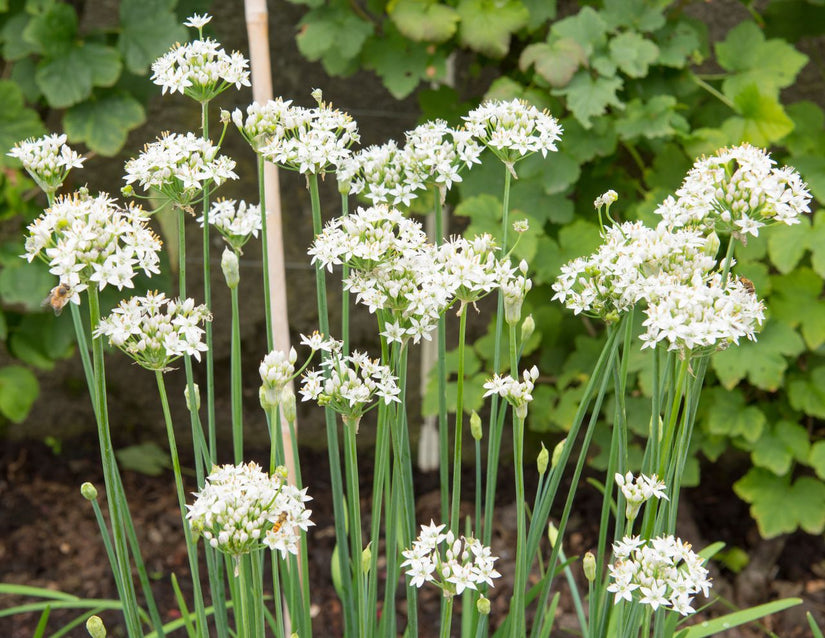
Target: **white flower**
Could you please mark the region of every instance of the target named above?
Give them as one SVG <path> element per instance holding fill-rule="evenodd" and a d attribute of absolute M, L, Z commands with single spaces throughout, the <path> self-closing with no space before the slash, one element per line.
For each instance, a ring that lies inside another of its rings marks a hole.
<path fill-rule="evenodd" d="M 121 209 L 106 193 L 92 198 L 87 191 L 82 190 L 60 198 L 27 228 L 29 233 L 25 243 L 26 257 L 30 262 L 36 257 L 46 261 L 53 273 L 76 294 L 87 288 L 91 282 L 102 289 L 108 284 L 119 288 L 132 287 L 132 280 L 140 269 L 148 276 L 159 271 L 160 240 L 148 227 L 148 214 L 136 205 Z"/>
<path fill-rule="evenodd" d="M 533 400 L 532 391 L 539 372 L 537 366 L 533 366 L 528 370 L 524 370 L 522 374 L 522 381 L 520 382 L 514 379 L 509 375 L 502 377 L 495 373 L 492 379 L 485 382 L 483 386 L 486 391 L 484 397 L 497 394 L 511 404 L 516 412 L 517 416 L 522 419 L 526 417 L 528 405 Z"/>
<path fill-rule="evenodd" d="M 594 202 L 594 207 L 598 209 L 604 207 L 608 207 L 618 199 L 618 195 L 615 190 L 610 189 L 597 198 Z"/>
<path fill-rule="evenodd" d="M 199 31 L 207 24 L 212 21 L 212 16 L 206 14 L 200 15 L 195 13 L 184 22 L 184 26 L 198 29 Z"/>
<path fill-rule="evenodd" d="M 624 476 L 616 472 L 614 477 L 626 500 L 626 519 L 631 520 L 635 519 L 642 504 L 652 498 L 670 500 L 664 491 L 666 487 L 665 483 L 659 480 L 656 475 L 648 476 L 641 474 L 634 479 L 633 474 L 629 472 Z"/>
<path fill-rule="evenodd" d="M 51 134 L 35 139 L 31 138 L 16 143 L 14 147 L 9 151 L 8 155 L 19 160 L 41 189 L 50 194 L 60 188 L 72 168 L 81 168 L 85 159 L 65 144 L 67 139 L 66 135 Z"/>
<path fill-rule="evenodd" d="M 98 337 L 107 336 L 110 343 L 129 355 L 141 366 L 151 370 L 166 371 L 171 363 L 182 356 L 189 355 L 200 361 L 200 353 L 208 349 L 202 340 L 205 333 L 200 324 L 211 320 L 211 315 L 205 305 L 196 305 L 192 298 L 183 301 L 167 299 L 163 293 L 150 292 L 144 297 L 133 297 L 120 303 L 109 315 L 101 320 L 93 336 Z"/>
<path fill-rule="evenodd" d="M 304 503 L 311 499 L 306 493 L 306 489 L 299 490 L 285 481 L 286 468 L 279 468 L 269 477 L 256 463 L 245 464 L 214 467 L 192 505 L 188 505 L 187 517 L 192 530 L 203 537 L 212 547 L 237 559 L 243 554 L 266 546 L 275 551 L 280 551 L 284 558 L 288 553 L 298 554 L 299 530 L 305 531 L 314 524 L 309 518 L 311 511 L 306 509 Z"/>
<path fill-rule="evenodd" d="M 242 247 L 252 237 L 257 237 L 262 228 L 262 215 L 259 205 L 248 205 L 245 201 L 227 200 L 221 199 L 213 203 L 209 211 L 209 223 L 213 225 L 236 252 L 240 252 Z M 203 227 L 204 221 L 202 214 L 197 220 Z"/>
<path fill-rule="evenodd" d="M 485 584 L 493 587 L 493 579 L 502 576 L 493 568 L 497 557 L 491 555 L 491 550 L 475 538 L 462 536 L 456 539 L 452 531 L 443 532 L 445 525 L 437 525 L 431 521 L 430 525 L 422 525 L 420 535 L 413 542 L 412 547 L 403 551 L 402 555 L 406 559 L 400 566 L 408 568 L 406 574 L 411 577 L 411 585 L 421 587 L 426 582 L 430 582 L 441 588 L 445 596 L 459 595 L 466 589 L 478 590 L 478 585 Z"/>
<path fill-rule="evenodd" d="M 701 592 L 707 597 L 711 585 L 703 559 L 691 551 L 691 546 L 672 536 L 665 536 L 649 540 L 627 537 L 613 545 L 614 563 L 608 567 L 612 581 L 606 590 L 615 594 L 614 603 L 623 600 L 632 601 L 638 592 L 638 603 L 650 605 L 654 610 L 660 607 L 668 607 L 685 616 L 693 611 L 691 604 L 694 595 Z"/>
<path fill-rule="evenodd" d="M 262 383 L 259 393 L 262 405 L 266 408 L 279 406 L 284 398 L 287 385 L 292 381 L 295 375 L 295 365 L 297 361 L 297 352 L 292 347 L 288 354 L 281 351 L 273 351 L 267 354 L 258 368 Z"/>

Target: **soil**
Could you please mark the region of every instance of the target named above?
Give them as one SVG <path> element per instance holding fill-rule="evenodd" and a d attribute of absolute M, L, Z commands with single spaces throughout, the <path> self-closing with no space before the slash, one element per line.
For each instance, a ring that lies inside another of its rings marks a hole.
<path fill-rule="evenodd" d="M 103 491 L 96 442 L 88 437 L 67 444 L 59 455 L 41 443 L 8 443 L 0 456 L 0 582 L 42 587 L 67 592 L 83 598 L 116 598 L 116 594 L 91 508 L 78 492 L 81 482 L 92 481 Z M 730 467 L 707 467 L 706 485 L 726 486 L 717 490 L 685 490 L 682 509 L 686 514 L 679 524 L 679 534 L 699 548 L 716 539 L 747 551 L 752 563 L 737 575 L 716 563 L 712 563 L 713 595 L 721 597 L 709 615 L 723 613 L 725 605 L 748 606 L 787 596 L 800 596 L 804 604 L 763 620 L 762 625 L 727 631 L 729 638 L 753 638 L 775 634 L 783 638 L 810 636 L 804 612 L 810 611 L 822 626 L 825 622 L 825 549 L 821 539 L 800 533 L 768 541 L 760 539 L 745 507 L 730 491 Z M 169 578 L 175 573 L 184 593 L 191 600 L 186 552 L 171 475 L 151 476 L 125 471 L 122 475 L 147 566 L 164 622 L 180 615 Z M 342 636 L 341 605 L 328 577 L 334 538 L 327 455 L 318 451 L 302 451 L 301 467 L 312 468 L 311 494 L 314 526 L 308 536 L 314 635 L 322 638 Z M 503 576 L 491 593 L 493 624 L 505 615 L 512 592 L 514 529 L 511 468 L 502 466 L 493 544 Z M 581 555 L 595 544 L 600 496 L 592 489 L 583 489 L 568 527 L 565 549 L 569 556 Z M 438 518 L 438 475 L 416 473 L 417 520 Z M 421 589 L 419 617 L 422 637 L 434 636 L 438 620 L 438 595 L 434 587 Z M 30 638 L 40 617 L 35 612 L 0 618 L 0 636 L 7 638 Z M 562 599 L 552 636 L 575 635 L 577 623 L 567 585 L 557 580 Z M 49 631 L 56 631 L 77 615 L 70 611 L 54 610 L 49 618 Z M 101 613 L 111 636 L 124 636 L 117 613 Z M 3 595 L 1 609 L 33 600 Z M 369 511 L 369 480 L 362 478 L 363 511 Z M 365 457 L 362 461 L 362 477 L 372 476 Z M 67 635 L 86 636 L 79 626 Z M 467 476 L 468 493 L 472 493 L 472 476 Z M 194 479 L 190 476 L 187 491 L 194 491 Z M 402 617 L 405 611 L 403 601 L 398 606 Z"/>

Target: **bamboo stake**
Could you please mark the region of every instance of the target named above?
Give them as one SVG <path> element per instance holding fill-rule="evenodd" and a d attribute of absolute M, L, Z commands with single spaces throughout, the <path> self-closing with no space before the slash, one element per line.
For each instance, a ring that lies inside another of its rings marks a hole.
<path fill-rule="evenodd" d="M 290 347 L 283 245 L 282 221 L 278 171 L 274 164 L 266 162 L 264 169 L 264 181 L 267 222 L 267 237 L 269 249 L 269 262 L 263 266 L 268 268 L 270 285 L 270 309 L 272 320 L 272 342 L 276 350 L 288 352 Z M 273 98 L 273 93 L 268 32 L 268 14 L 265 0 L 245 0 L 245 14 L 250 50 L 250 61 L 252 81 L 253 100 L 262 104 Z M 285 461 L 290 479 L 294 482 L 296 475 L 296 451 L 292 448 L 287 420 L 281 417 Z"/>

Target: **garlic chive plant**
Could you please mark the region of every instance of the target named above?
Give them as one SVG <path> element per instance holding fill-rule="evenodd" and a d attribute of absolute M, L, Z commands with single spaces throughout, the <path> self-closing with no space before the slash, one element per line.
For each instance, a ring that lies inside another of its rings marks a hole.
<path fill-rule="evenodd" d="M 524 423 L 543 374 L 521 354 L 536 325 L 521 312 L 533 289 L 528 262 L 513 263 L 512 247 L 530 229 L 524 220 L 510 221 L 508 192 L 522 158 L 539 153 L 550 162 L 564 134 L 556 118 L 520 100 L 486 102 L 466 115 L 458 129 L 439 121 L 424 123 L 396 141 L 360 150 L 357 122 L 312 91 L 312 108 L 282 98 L 221 114 L 222 130 L 216 142 L 209 135 L 210 102 L 220 92 L 249 85 L 248 62 L 202 34 L 211 17 L 197 14 L 185 22 L 199 37 L 172 49 L 153 65 L 153 79 L 163 93 L 180 92 L 201 105 L 201 132 L 166 133 L 126 164 L 124 196 L 161 199 L 177 211 L 180 253 L 178 290 L 140 293 L 101 317 L 99 290 L 136 288 L 135 277 L 159 273 L 161 241 L 150 229 L 151 215 L 138 206 L 84 190 L 56 196 L 67 174 L 84 163 L 59 134 L 21 142 L 11 150 L 46 193 L 49 208 L 29 226 L 24 258 L 44 260 L 58 281 L 49 299 L 56 311 L 69 304 L 97 421 L 110 522 L 100 512 L 92 485 L 81 490 L 95 511 L 122 605 L 126 635 L 163 637 L 176 628 L 162 623 L 139 547 L 115 458 L 106 398 L 104 340 L 156 374 L 192 579 L 191 602 L 181 597 L 182 620 L 190 638 L 313 635 L 306 536 L 312 525 L 300 466 L 285 470 L 284 442 L 296 444 L 294 380 L 301 378 L 300 399 L 324 408 L 336 546 L 331 570 L 341 597 L 344 634 L 350 638 L 418 636 L 418 589 L 428 583 L 442 590 L 439 635 L 450 636 L 454 612 L 461 611 L 461 636 L 548 636 L 553 626 L 558 572 L 567 578 L 583 637 L 672 638 L 711 590 L 706 551 L 697 553 L 675 534 L 680 489 L 709 355 L 757 337 L 766 311 L 752 287 L 734 274 L 736 245 L 778 223 L 793 224 L 809 210 L 810 194 L 797 173 L 749 145 L 727 148 L 696 162 L 679 189 L 659 206 L 656 226 L 622 220 L 617 194 L 609 190 L 594 201 L 604 241 L 598 249 L 563 266 L 552 296 L 574 313 L 605 322 L 605 344 L 563 442 L 538 454 L 538 488 L 532 496 L 526 492 Z M 246 244 L 260 236 L 267 261 L 264 189 L 257 204 L 211 197 L 224 182 L 240 177 L 220 146 L 231 122 L 257 155 L 259 176 L 266 161 L 306 176 L 315 234 L 306 258 L 315 266 L 318 331 L 300 340 L 310 354 L 301 360 L 296 349 L 261 352 L 258 393 L 270 436 L 268 472 L 245 456 L 238 261 Z M 422 340 L 436 339 L 442 524 L 417 525 L 406 384 L 409 362 Z M 588 592 L 579 593 L 563 545 L 574 501 L 606 393 L 612 385 L 616 399 L 597 544 L 582 560 Z M 475 510 L 464 520 L 461 513 L 464 397 L 472 380 L 466 370 L 468 316 L 488 294 L 497 296 L 493 365 L 476 391 L 489 399 L 487 427 L 474 412 L 469 425 L 476 452 Z M 445 237 L 439 222 L 447 192 L 485 157 L 503 163 L 502 224 L 494 233 Z M 213 226 L 227 242 L 220 264 L 231 296 L 231 414 L 216 414 L 212 337 L 210 230 Z M 652 361 L 651 420 L 641 464 L 631 465 L 625 398 L 629 361 L 637 349 Z M 493 536 L 499 456 L 509 411 L 513 441 L 516 547 L 497 546 Z M 186 374 L 195 490 L 187 496 L 164 377 L 182 362 Z M 187 295 L 186 224 L 190 215 L 203 235 L 203 302 Z M 374 352 L 350 349 L 348 316 L 350 296 L 375 320 Z M 357 438 L 374 428 L 371 512 L 363 514 Z M 341 197 L 341 213 L 322 223 L 318 176 L 334 175 Z M 457 323 L 454 419 L 447 416 L 447 322 Z M 434 242 L 405 209 L 429 190 L 437 222 Z M 326 276 L 340 268 L 343 305 L 341 331 L 330 327 Z M 514 573 L 509 609 L 491 603 L 500 570 Z M 206 429 L 202 422 L 195 366 L 206 366 Z M 232 433 L 232 454 L 216 446 L 219 426 Z M 84 301 L 90 309 L 86 326 L 77 308 Z M 400 610 L 398 587 L 405 587 L 406 611 Z M 349 213 L 350 196 L 364 205 Z M 106 630 L 89 620 L 92 636 Z"/>

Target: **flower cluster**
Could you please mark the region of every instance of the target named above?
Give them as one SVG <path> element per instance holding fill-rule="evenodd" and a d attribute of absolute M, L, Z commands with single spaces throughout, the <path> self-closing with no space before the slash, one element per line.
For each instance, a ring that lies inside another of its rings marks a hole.
<path fill-rule="evenodd" d="M 714 155 L 697 160 L 676 193 L 676 199 L 670 198 L 658 210 L 667 224 L 674 227 L 692 225 L 733 233 L 742 237 L 748 234 L 756 236 L 762 226 L 773 223 L 796 224 L 801 214 L 809 212 L 810 196 L 806 186 L 796 171 L 789 167 L 776 168 L 775 163 L 764 150 L 745 144 L 740 146 L 720 149 Z"/>
<path fill-rule="evenodd" d="M 43 191 L 51 195 L 60 188 L 71 169 L 82 167 L 84 160 L 81 156 L 66 145 L 67 135 L 52 134 L 36 139 L 27 139 L 19 142 L 9 151 L 8 155 L 19 160 L 27 171 Z"/>
<path fill-rule="evenodd" d="M 382 145 L 374 145 L 361 149 L 344 160 L 336 173 L 340 191 L 345 194 L 362 195 L 374 204 L 407 205 L 417 196 L 416 191 L 424 188 L 423 183 L 414 181 L 402 150 L 393 139 Z"/>
<path fill-rule="evenodd" d="M 306 493 L 306 488 L 300 490 L 286 482 L 286 469 L 281 467 L 270 477 L 256 463 L 236 465 L 227 465 L 213 468 L 200 492 L 196 494 L 194 503 L 188 506 L 187 518 L 192 530 L 203 537 L 214 548 L 235 558 L 265 546 L 285 557 L 289 553 L 298 554 L 299 530 L 305 531 L 313 524 L 310 519 L 311 510 L 306 509 L 305 502 L 312 499 Z"/>
<path fill-rule="evenodd" d="M 453 237 L 439 247 L 437 258 L 439 264 L 443 269 L 448 280 L 452 285 L 452 292 L 462 305 L 474 303 L 496 289 L 503 283 L 511 280 L 513 272 L 508 259 L 498 259 L 496 242 L 490 234 L 485 233 L 471 238 Z"/>
<path fill-rule="evenodd" d="M 226 53 L 217 42 L 209 38 L 201 38 L 182 45 L 178 45 L 156 60 L 152 65 L 152 81 L 162 87 L 162 93 L 177 92 L 184 94 L 200 102 L 209 101 L 233 84 L 238 90 L 242 86 L 250 86 L 250 76 L 248 68 L 248 60 L 239 52 Z M 196 15 L 187 20 L 186 25 L 199 30 L 212 19 L 207 16 Z"/>
<path fill-rule="evenodd" d="M 95 332 L 95 337 L 108 336 L 109 343 L 129 355 L 142 367 L 157 371 L 165 371 L 173 361 L 186 354 L 200 360 L 200 353 L 208 349 L 203 341 L 204 331 L 201 324 L 212 319 L 206 305 L 196 305 L 193 299 L 179 300 L 168 299 L 164 293 L 150 292 L 144 297 L 133 297 L 120 303 L 109 316 L 101 320 Z"/>
<path fill-rule="evenodd" d="M 297 361 L 297 353 L 294 348 L 290 348 L 289 354 L 282 351 L 272 351 L 265 356 L 259 367 L 259 372 L 262 383 L 259 393 L 261 403 L 265 408 L 274 408 L 281 404 L 287 386 L 295 376 L 295 365 Z"/>
<path fill-rule="evenodd" d="M 490 380 L 484 383 L 483 389 L 487 390 L 483 397 L 497 394 L 507 401 L 514 409 L 518 417 L 522 419 L 526 418 L 529 403 L 533 400 L 532 393 L 535 383 L 540 373 L 535 365 L 528 370 L 523 370 L 521 382 L 508 375 L 502 377 L 497 374 Z"/>
<path fill-rule="evenodd" d="M 200 197 L 202 191 L 213 181 L 217 186 L 229 179 L 238 179 L 234 171 L 235 161 L 226 156 L 218 155 L 219 147 L 214 146 L 210 141 L 189 132 L 184 135 L 172 133 L 165 133 L 155 142 L 146 145 L 143 152 L 136 158 L 131 159 L 125 163 L 127 191 L 135 181 L 147 192 L 152 189 L 159 191 L 174 203 L 182 207 L 188 207 Z"/>
<path fill-rule="evenodd" d="M 228 200 L 222 199 L 213 203 L 209 211 L 208 220 L 219 232 L 236 253 L 240 253 L 243 246 L 248 242 L 251 237 L 257 237 L 262 227 L 262 217 L 259 205 L 249 205 L 244 201 Z M 197 220 L 202 226 L 206 222 L 202 214 Z"/>
<path fill-rule="evenodd" d="M 31 262 L 36 256 L 50 265 L 50 272 L 59 277 L 61 283 L 71 289 L 73 302 L 79 302 L 77 294 L 92 284 L 101 289 L 110 284 L 120 289 L 133 286 L 132 280 L 140 269 L 147 275 L 159 273 L 160 240 L 148 227 L 148 214 L 136 205 L 121 209 L 105 192 L 93 197 L 84 189 L 59 199 L 30 225 L 25 243 L 26 258 Z"/>
<path fill-rule="evenodd" d="M 664 482 L 659 480 L 656 475 L 648 476 L 641 474 L 634 479 L 633 474 L 629 472 L 624 476 L 618 473 L 615 474 L 615 480 L 626 500 L 626 517 L 629 521 L 635 519 L 642 504 L 652 498 L 670 500 L 665 493 L 666 486 Z"/>
<path fill-rule="evenodd" d="M 708 571 L 703 565 L 704 559 L 691 551 L 691 545 L 669 535 L 648 540 L 637 537 L 626 537 L 613 545 L 614 563 L 608 566 L 612 581 L 606 590 L 615 594 L 615 604 L 622 600 L 633 601 L 636 596 L 639 603 L 650 605 L 654 610 L 660 607 L 669 608 L 685 616 L 695 611 L 691 606 L 694 595 L 700 592 L 707 598 L 711 584 L 708 578 Z"/>
<path fill-rule="evenodd" d="M 562 128 L 555 118 L 522 100 L 508 101 L 487 101 L 464 117 L 466 130 L 481 142 L 492 150 L 494 154 L 512 170 L 512 165 L 520 159 L 539 151 L 545 158 L 548 151 L 557 151 L 556 142 L 561 139 Z"/>
<path fill-rule="evenodd" d="M 343 355 L 340 346 L 331 351 L 319 370 L 310 370 L 304 376 L 300 392 L 303 401 L 314 400 L 323 406 L 329 405 L 332 409 L 342 415 L 344 422 L 354 427 L 357 433 L 362 415 L 377 405 L 377 401 L 383 400 L 388 406 L 391 402 L 399 402 L 400 389 L 395 378 L 388 367 L 360 352 L 356 351 L 348 355 Z"/>
<path fill-rule="evenodd" d="M 491 550 L 473 537 L 455 537 L 451 530 L 444 533 L 445 524 L 436 525 L 431 521 L 430 525 L 422 525 L 420 535 L 415 539 L 411 548 L 401 552 L 405 559 L 401 566 L 410 568 L 405 572 L 411 579 L 411 585 L 420 587 L 426 582 L 430 582 L 442 589 L 445 597 L 460 595 L 466 589 L 477 590 L 478 586 L 484 584 L 494 586 L 493 579 L 501 576 L 493 567 L 497 557 L 491 555 Z"/>
<path fill-rule="evenodd" d="M 518 269 L 518 274 L 501 282 L 500 285 L 506 322 L 511 325 L 518 323 L 521 318 L 523 303 L 527 294 L 532 288 L 532 281 L 527 277 L 528 265 L 526 261 L 522 260 L 519 264 Z"/>

